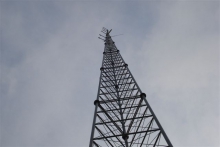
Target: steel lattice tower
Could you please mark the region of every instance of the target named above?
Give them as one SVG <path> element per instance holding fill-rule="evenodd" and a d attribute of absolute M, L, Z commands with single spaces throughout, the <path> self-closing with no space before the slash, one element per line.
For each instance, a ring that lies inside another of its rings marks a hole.
<path fill-rule="evenodd" d="M 120 54 L 115 44 L 111 38 L 110 34 L 111 30 L 110 31 L 104 28 L 103 28 L 102 32 L 107 35 L 102 37 L 104 37 L 105 46 L 103 54 L 103 58 L 99 83 L 97 98 L 94 102 L 95 108 L 94 117 L 90 141 L 90 147 L 166 147 L 172 147 L 172 145 L 163 129 L 154 113 L 146 99 L 146 94 L 142 92 L 131 73 L 127 65 Z"/>

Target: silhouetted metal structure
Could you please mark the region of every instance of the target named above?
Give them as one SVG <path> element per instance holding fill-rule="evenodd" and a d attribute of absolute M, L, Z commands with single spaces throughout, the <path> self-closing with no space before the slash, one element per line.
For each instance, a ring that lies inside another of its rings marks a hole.
<path fill-rule="evenodd" d="M 105 28 L 104 27 L 102 31 L 106 36 L 101 35 L 103 38 L 98 37 L 105 42 L 105 46 L 103 54 L 103 59 L 102 64 L 98 91 L 97 98 L 94 102 L 95 108 L 94 117 L 90 141 L 90 147 L 163 147 L 167 146 L 172 147 L 172 145 L 163 129 L 154 113 L 146 99 L 146 94 L 142 92 L 131 73 L 127 65 L 124 61 L 110 35 L 111 29 L 110 31 Z"/>

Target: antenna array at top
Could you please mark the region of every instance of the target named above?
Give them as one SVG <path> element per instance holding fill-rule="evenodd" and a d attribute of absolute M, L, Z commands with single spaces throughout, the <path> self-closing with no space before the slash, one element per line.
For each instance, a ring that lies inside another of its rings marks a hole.
<path fill-rule="evenodd" d="M 105 35 L 108 31 L 105 27 L 103 27 L 101 33 L 102 31 Z"/>

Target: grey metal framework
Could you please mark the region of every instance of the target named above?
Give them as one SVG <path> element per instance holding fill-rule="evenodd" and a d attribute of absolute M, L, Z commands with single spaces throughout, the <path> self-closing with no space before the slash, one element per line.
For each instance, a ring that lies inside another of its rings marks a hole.
<path fill-rule="evenodd" d="M 101 71 L 98 91 L 97 98 L 94 102 L 95 108 L 94 117 L 91 134 L 90 143 L 90 147 L 168 147 L 172 147 L 172 145 L 163 129 L 154 113 L 146 99 L 146 94 L 142 93 L 142 92 L 131 73 L 127 65 L 123 59 L 120 53 L 115 44 L 111 38 L 110 34 L 111 30 L 110 31 L 105 28 L 101 31 L 106 35 L 104 36 L 100 35 L 105 43 L 105 49 L 104 47 L 102 66 L 100 69 Z"/>

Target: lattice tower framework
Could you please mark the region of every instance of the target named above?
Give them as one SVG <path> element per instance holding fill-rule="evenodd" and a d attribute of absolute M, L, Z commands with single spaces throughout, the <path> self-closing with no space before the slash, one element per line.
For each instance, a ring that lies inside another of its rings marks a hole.
<path fill-rule="evenodd" d="M 146 94 L 142 92 L 129 69 L 128 66 L 123 59 L 120 53 L 110 35 L 111 29 L 110 31 L 104 28 L 103 28 L 102 32 L 105 34 L 104 39 L 105 45 L 103 54 L 103 58 L 100 76 L 97 98 L 94 102 L 95 108 L 94 116 L 91 134 L 90 143 L 90 147 L 173 147 L 170 141 L 153 111 L 148 102 L 146 98 Z"/>

